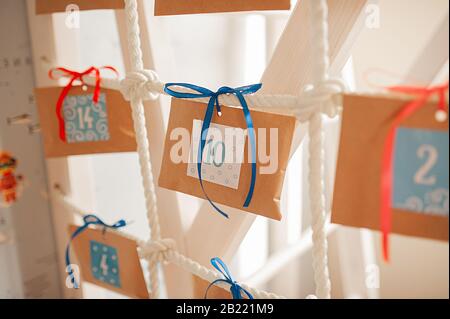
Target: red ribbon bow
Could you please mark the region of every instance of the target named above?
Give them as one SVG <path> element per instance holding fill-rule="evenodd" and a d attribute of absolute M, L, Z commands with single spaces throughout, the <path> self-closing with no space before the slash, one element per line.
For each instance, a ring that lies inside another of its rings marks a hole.
<path fill-rule="evenodd" d="M 392 195 L 393 173 L 393 153 L 397 128 L 399 124 L 423 106 L 433 95 L 438 95 L 439 99 L 438 108 L 442 111 L 447 112 L 447 105 L 445 95 L 449 88 L 449 83 L 447 82 L 442 85 L 430 87 L 414 87 L 398 86 L 388 87 L 388 91 L 416 95 L 418 98 L 408 103 L 399 111 L 391 125 L 385 141 L 382 158 L 381 189 L 381 203 L 380 210 L 383 252 L 384 261 L 389 261 L 389 234 L 391 230 L 391 209 Z"/>
<path fill-rule="evenodd" d="M 95 78 L 96 78 L 95 87 L 93 95 L 93 102 L 98 103 L 100 92 L 101 87 L 100 86 L 101 80 L 100 71 L 103 69 L 108 69 L 112 71 L 117 75 L 119 74 L 116 69 L 110 66 L 104 66 L 99 68 L 91 67 L 81 73 L 64 68 L 60 67 L 49 70 L 49 77 L 52 79 L 57 79 L 53 74 L 54 71 L 58 71 L 62 73 L 61 77 L 62 76 L 69 77 L 70 75 L 71 78 L 69 82 L 63 89 L 58 99 L 56 107 L 56 114 L 58 119 L 59 125 L 59 136 L 62 141 L 66 142 L 65 124 L 62 112 L 63 103 L 65 99 L 73 85 L 76 80 L 80 81 L 84 86 L 85 84 L 83 77 L 89 75 L 94 74 Z"/>

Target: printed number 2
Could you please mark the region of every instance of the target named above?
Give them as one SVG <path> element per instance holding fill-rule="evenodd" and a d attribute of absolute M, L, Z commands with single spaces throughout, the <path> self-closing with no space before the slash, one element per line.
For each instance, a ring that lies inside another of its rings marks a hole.
<path fill-rule="evenodd" d="M 85 108 L 79 107 L 77 110 L 78 114 L 79 124 L 80 129 L 82 129 L 82 130 L 86 128 L 86 123 L 88 129 L 92 129 L 93 125 L 93 119 L 90 115 L 90 108 Z"/>
<path fill-rule="evenodd" d="M 420 146 L 417 150 L 417 156 L 421 159 L 427 157 L 426 161 L 419 169 L 416 173 L 414 177 L 414 183 L 429 186 L 436 184 L 436 176 L 427 176 L 430 171 L 434 166 L 437 162 L 438 158 L 438 152 L 436 148 L 431 145 L 425 144 Z"/>

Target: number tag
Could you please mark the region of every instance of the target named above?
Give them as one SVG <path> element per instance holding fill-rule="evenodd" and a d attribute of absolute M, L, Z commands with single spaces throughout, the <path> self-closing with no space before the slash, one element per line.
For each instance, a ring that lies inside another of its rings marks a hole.
<path fill-rule="evenodd" d="M 119 264 L 118 260 L 117 249 L 111 246 L 109 246 L 93 240 L 91 240 L 90 243 L 91 269 L 93 277 L 109 285 L 112 285 L 118 288 L 122 287 L 121 286 L 119 272 Z"/>
<path fill-rule="evenodd" d="M 393 207 L 411 211 L 444 216 L 448 216 L 449 212 L 449 136 L 448 132 L 444 132 L 420 129 L 401 128 L 397 129 L 396 146 L 394 154 L 394 176 Z"/>
<path fill-rule="evenodd" d="M 236 128 L 218 124 L 211 123 L 206 140 L 203 154 L 202 167 L 202 179 L 207 181 L 238 190 L 241 165 L 243 161 L 246 136 L 246 130 L 240 128 Z M 187 171 L 187 175 L 198 179 L 197 166 L 197 161 L 199 144 L 203 121 L 194 119 L 193 124 L 191 146 L 188 166 Z"/>
<path fill-rule="evenodd" d="M 106 141 L 110 139 L 108 124 L 108 119 L 106 109 L 106 103 L 105 94 L 100 94 L 98 103 L 94 103 L 92 99 L 92 94 L 88 94 L 84 95 L 72 95 L 65 98 L 63 106 L 63 115 L 65 123 L 66 138 L 68 143 L 88 142 L 97 141 Z"/>

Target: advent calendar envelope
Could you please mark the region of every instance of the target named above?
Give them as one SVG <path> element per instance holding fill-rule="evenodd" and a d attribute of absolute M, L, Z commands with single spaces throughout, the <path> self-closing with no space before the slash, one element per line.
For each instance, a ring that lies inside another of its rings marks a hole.
<path fill-rule="evenodd" d="M 248 150 L 249 141 L 246 137 L 246 122 L 241 108 L 222 106 L 222 117 L 214 113 L 204 149 L 202 164 L 202 178 L 206 192 L 213 202 L 221 204 L 278 220 L 282 217 L 280 210 L 280 198 L 286 169 L 290 154 L 293 135 L 296 125 L 296 117 L 258 111 L 251 111 L 256 137 L 257 154 L 256 169 L 256 182 L 252 199 L 250 204 L 247 208 L 243 207 L 250 186 L 252 171 L 252 166 Z M 197 157 L 202 123 L 206 108 L 206 104 L 183 100 L 173 99 L 171 109 L 165 143 L 162 164 L 158 186 L 192 195 L 204 199 L 205 197 L 198 178 L 197 164 Z"/>
<path fill-rule="evenodd" d="M 102 88 L 100 92 L 100 97 L 97 104 L 93 102 L 93 88 L 89 86 L 87 91 L 83 91 L 81 87 L 72 87 L 63 103 L 62 114 L 64 121 L 64 128 L 66 135 L 66 141 L 62 140 L 59 135 L 60 127 L 56 113 L 56 103 L 61 93 L 62 88 L 58 87 L 39 88 L 34 91 L 39 112 L 41 130 L 43 135 L 45 153 L 47 157 L 56 157 L 86 154 L 121 152 L 132 152 L 137 150 L 130 107 L 119 92 Z"/>
<path fill-rule="evenodd" d="M 207 0 L 209 1 L 201 0 L 155 0 L 155 15 L 159 16 L 162 15 L 176 15 L 185 14 L 208 13 L 226 12 L 245 11 L 270 10 L 290 10 L 290 0 Z"/>
<path fill-rule="evenodd" d="M 448 240 L 449 188 L 449 143 L 448 122 L 439 122 L 435 121 L 436 104 L 428 103 L 398 126 L 393 159 L 392 212 L 392 233 L 442 240 Z M 387 133 L 394 117 L 410 99 L 376 96 L 345 95 L 343 119 L 334 194 L 332 217 L 332 222 L 350 226 L 380 230 L 380 183 L 382 154 Z"/>
<path fill-rule="evenodd" d="M 103 229 L 88 228 L 77 236 L 72 242 L 72 248 L 75 255 L 80 270 L 81 280 L 81 284 L 86 281 L 105 288 L 133 298 L 149 299 L 149 295 L 137 251 L 137 243 L 117 233 L 108 230 L 104 232 Z M 71 225 L 69 231 L 71 235 L 77 230 L 77 226 Z"/>
<path fill-rule="evenodd" d="M 124 0 L 36 0 L 36 14 L 46 14 L 58 12 L 65 12 L 70 5 L 77 5 L 79 8 L 79 10 L 84 10 L 107 9 L 124 9 Z"/>
<path fill-rule="evenodd" d="M 205 298 L 205 294 L 210 284 L 210 283 L 197 276 L 193 275 L 192 277 L 193 279 L 194 293 L 193 295 L 194 299 L 201 299 Z M 232 299 L 232 296 L 229 290 L 224 290 L 226 289 L 213 285 L 208 289 L 207 299 Z"/>

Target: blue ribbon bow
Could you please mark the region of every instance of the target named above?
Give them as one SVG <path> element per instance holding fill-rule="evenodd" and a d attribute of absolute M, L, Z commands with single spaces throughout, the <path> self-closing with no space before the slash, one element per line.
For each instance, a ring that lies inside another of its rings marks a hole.
<path fill-rule="evenodd" d="M 73 284 L 75 289 L 79 289 L 79 286 L 75 279 L 71 265 L 70 258 L 70 245 L 73 240 L 81 233 L 89 227 L 89 225 L 98 225 L 103 226 L 105 230 L 108 228 L 113 229 L 117 229 L 126 226 L 126 222 L 124 220 L 120 220 L 113 225 L 109 225 L 105 223 L 98 217 L 94 215 L 90 214 L 83 217 L 84 225 L 80 226 L 72 235 L 66 248 L 65 254 L 65 258 L 66 268 Z"/>
<path fill-rule="evenodd" d="M 250 299 L 254 299 L 252 295 L 245 289 L 240 286 L 233 278 L 224 262 L 220 258 L 216 257 L 211 259 L 211 264 L 221 273 L 222 273 L 225 279 L 218 279 L 212 282 L 208 287 L 205 293 L 205 300 L 207 297 L 207 295 L 210 288 L 217 283 L 224 282 L 230 284 L 230 291 L 232 295 L 233 299 L 243 299 L 242 292 Z"/>
<path fill-rule="evenodd" d="M 186 99 L 203 98 L 210 98 L 208 104 L 205 114 L 202 127 L 202 132 L 200 140 L 200 146 L 198 150 L 198 157 L 197 164 L 198 176 L 202 190 L 206 198 L 209 202 L 219 213 L 228 218 L 228 215 L 215 205 L 207 195 L 203 184 L 201 171 L 202 161 L 208 130 L 210 126 L 215 107 L 219 116 L 221 116 L 221 109 L 219 101 L 219 96 L 225 94 L 234 94 L 238 99 L 242 107 L 246 123 L 249 136 L 252 158 L 252 173 L 250 186 L 243 207 L 248 207 L 252 199 L 256 181 L 256 138 L 252 118 L 246 101 L 244 95 L 257 92 L 262 86 L 262 84 L 256 84 L 235 88 L 221 87 L 216 93 L 206 88 L 186 83 L 166 83 L 164 90 L 166 93 L 176 98 Z M 178 92 L 171 89 L 172 86 L 184 87 L 196 92 L 192 93 Z"/>

